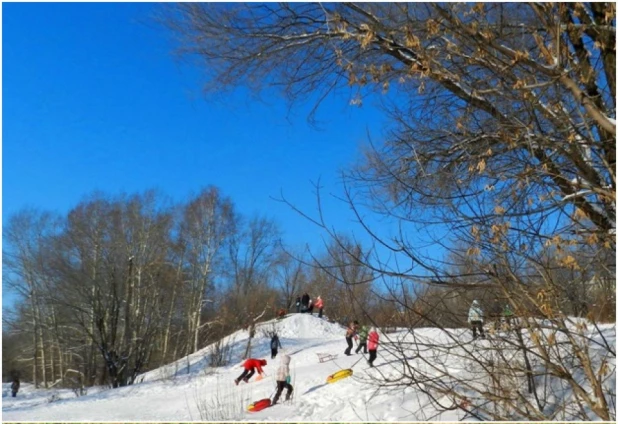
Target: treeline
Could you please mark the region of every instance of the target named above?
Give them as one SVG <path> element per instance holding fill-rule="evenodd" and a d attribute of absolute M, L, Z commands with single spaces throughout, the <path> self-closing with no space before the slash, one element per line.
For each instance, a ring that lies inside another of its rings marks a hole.
<path fill-rule="evenodd" d="M 133 195 L 110 196 L 94 193 L 64 216 L 33 209 L 24 209 L 9 218 L 4 228 L 3 279 L 5 294 L 12 293 L 18 298 L 4 313 L 3 332 L 3 379 L 18 373 L 22 379 L 46 387 L 55 384 L 80 387 L 106 383 L 114 387 L 132 384 L 140 373 L 183 357 L 257 320 L 272 319 L 280 308 L 291 310 L 296 297 L 306 291 L 314 297 L 321 295 L 325 302 L 325 311 L 331 319 L 342 321 L 380 308 L 372 304 L 370 271 L 358 262 L 348 260 L 347 249 L 361 255 L 362 248 L 348 240 L 347 245 L 327 246 L 324 254 L 315 256 L 300 249 L 293 253 L 283 247 L 281 230 L 274 220 L 261 216 L 245 216 L 238 211 L 232 200 L 214 187 L 208 187 L 180 204 L 174 204 L 155 190 Z M 365 283 L 358 285 L 346 285 L 352 281 Z"/>
<path fill-rule="evenodd" d="M 79 388 L 94 385 L 123 386 L 135 382 L 139 374 L 186 356 L 242 328 L 275 317 L 281 308 L 293 311 L 296 297 L 308 292 L 313 297 L 322 296 L 328 318 L 341 323 L 356 319 L 382 327 L 466 327 L 467 312 L 472 299 L 480 299 L 489 320 L 498 320 L 507 302 L 522 316 L 548 317 L 544 310 L 548 297 L 538 300 L 543 293 L 550 293 L 552 309 L 567 315 L 587 317 L 595 321 L 615 322 L 615 259 L 612 248 L 598 250 L 582 248 L 570 251 L 579 266 L 575 267 L 556 262 L 557 255 L 549 247 L 541 256 L 547 259 L 529 264 L 525 284 L 510 287 L 507 271 L 489 261 L 485 265 L 471 262 L 464 248 L 459 255 L 455 249 L 443 263 L 442 278 L 429 286 L 416 278 L 387 277 L 372 263 L 373 250 L 337 233 L 319 253 L 285 246 L 277 221 L 261 216 L 245 216 L 216 187 L 209 187 L 177 205 L 155 191 L 123 196 L 91 195 L 64 216 L 33 209 L 24 209 L 9 218 L 4 228 L 3 281 L 5 292 L 16 296 L 16 301 L 3 314 L 3 379 L 7 380 L 17 373 L 22 379 L 44 387 L 59 385 Z M 480 269 L 490 269 L 498 283 L 489 284 L 480 279 Z"/>

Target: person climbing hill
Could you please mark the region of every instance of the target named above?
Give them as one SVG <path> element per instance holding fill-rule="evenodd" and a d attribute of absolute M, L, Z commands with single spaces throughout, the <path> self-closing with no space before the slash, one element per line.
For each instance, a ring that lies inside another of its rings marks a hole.
<path fill-rule="evenodd" d="M 358 354 L 361 349 L 362 347 L 363 349 L 363 353 L 367 355 L 367 339 L 369 330 L 367 326 L 363 325 L 358 333 L 359 339 L 359 343 L 355 353 Z"/>
<path fill-rule="evenodd" d="M 275 333 L 274 333 L 271 339 L 271 359 L 274 359 L 277 355 L 279 347 L 280 348 L 282 348 L 282 346 L 279 339 L 277 334 Z"/>
<path fill-rule="evenodd" d="M 248 358 L 243 364 L 244 371 L 238 378 L 234 380 L 237 386 L 241 380 L 248 383 L 250 378 L 252 377 L 256 369 L 259 375 L 263 374 L 262 366 L 266 366 L 268 362 L 264 359 L 260 359 Z"/>
<path fill-rule="evenodd" d="M 372 327 L 369 333 L 368 337 L 368 341 L 369 357 L 368 362 L 370 367 L 373 367 L 373 363 L 377 356 L 377 350 L 379 342 L 379 336 L 377 331 L 375 327 Z"/>
<path fill-rule="evenodd" d="M 350 356 L 351 354 L 351 350 L 353 346 L 352 338 L 358 339 L 356 332 L 359 324 L 357 320 L 352 323 L 350 323 L 346 330 L 345 338 L 348 346 L 344 353 L 345 355 Z"/>
<path fill-rule="evenodd" d="M 288 389 L 287 390 L 285 401 L 289 400 L 293 391 L 293 387 L 290 383 L 290 376 L 289 365 L 291 360 L 290 356 L 283 352 L 280 357 L 280 365 L 277 370 L 276 375 L 277 390 L 274 399 L 273 397 L 272 405 L 276 404 L 284 388 Z"/>

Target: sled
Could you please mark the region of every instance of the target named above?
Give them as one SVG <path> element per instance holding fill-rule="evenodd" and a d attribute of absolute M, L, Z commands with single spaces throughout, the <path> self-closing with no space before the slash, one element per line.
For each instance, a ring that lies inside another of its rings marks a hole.
<path fill-rule="evenodd" d="M 251 404 L 247 407 L 248 412 L 257 412 L 271 406 L 271 402 L 270 398 L 264 398 Z"/>
<path fill-rule="evenodd" d="M 320 363 L 321 363 L 336 359 L 337 358 L 337 354 L 332 355 L 334 354 L 321 353 L 317 353 L 318 358 Z"/>
<path fill-rule="evenodd" d="M 335 373 L 328 376 L 326 382 L 329 383 L 333 383 L 350 376 L 354 373 L 352 369 L 345 369 L 335 372 Z"/>

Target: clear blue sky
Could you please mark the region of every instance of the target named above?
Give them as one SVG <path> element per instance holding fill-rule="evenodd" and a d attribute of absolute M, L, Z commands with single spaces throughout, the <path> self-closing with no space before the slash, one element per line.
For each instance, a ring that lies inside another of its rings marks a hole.
<path fill-rule="evenodd" d="M 216 185 L 236 203 L 240 212 L 246 214 L 259 213 L 271 216 L 281 223 L 286 243 L 319 245 L 320 238 L 316 229 L 286 206 L 270 199 L 281 191 L 301 208 L 310 211 L 315 210 L 312 182 L 321 177 L 325 192 L 340 193 L 338 171 L 354 162 L 369 129 L 374 139 L 379 139 L 382 116 L 373 106 L 349 107 L 346 98 L 330 98 L 321 107 L 318 118 L 322 120 L 321 132 L 310 126 L 306 120 L 312 103 L 289 111 L 283 99 L 269 95 L 269 104 L 253 101 L 242 89 L 217 101 L 210 101 L 201 94 L 202 71 L 175 60 L 170 35 L 150 20 L 159 4 L 103 3 L 4 3 L 3 7 L 3 114 L 2 118 L 3 176 L 2 221 L 25 205 L 65 213 L 77 204 L 84 195 L 98 189 L 111 194 L 132 193 L 156 187 L 179 202 L 206 185 Z M 329 222 L 344 230 L 352 217 L 346 207 L 333 200 L 325 203 Z"/>

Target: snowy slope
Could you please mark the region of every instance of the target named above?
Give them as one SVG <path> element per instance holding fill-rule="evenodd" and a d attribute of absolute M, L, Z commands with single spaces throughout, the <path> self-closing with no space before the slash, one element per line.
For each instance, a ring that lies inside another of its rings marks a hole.
<path fill-rule="evenodd" d="M 208 366 L 212 345 L 177 362 L 145 374 L 138 379 L 139 384 L 112 390 L 91 388 L 86 396 L 76 397 L 71 390 L 36 390 L 26 384 L 16 399 L 5 396 L 8 385 L 3 387 L 3 421 L 225 421 L 229 420 L 250 421 L 410 421 L 439 420 L 454 421 L 466 418 L 460 410 L 440 414 L 432 407 L 429 399 L 414 387 L 378 390 L 371 378 L 378 375 L 397 375 L 399 363 L 383 349 L 379 351 L 375 369 L 369 369 L 362 355 L 343 356 L 346 346 L 343 327 L 309 315 L 301 314 L 290 316 L 280 321 L 271 321 L 258 327 L 252 343 L 252 357 L 267 359 L 266 378 L 237 386 L 232 382 L 243 370 L 240 366 L 248 340 L 248 331 L 240 331 L 223 340 L 231 347 L 231 363 L 224 367 L 212 368 Z M 292 382 L 295 389 L 292 401 L 255 413 L 245 412 L 248 403 L 274 395 L 274 375 L 279 359 L 271 360 L 268 332 L 274 329 L 279 333 L 284 350 L 292 356 L 291 368 Z M 414 337 L 430 339 L 445 344 L 452 342 L 442 331 L 431 328 L 416 330 Z M 355 375 L 334 384 L 325 384 L 326 377 L 337 370 L 352 367 Z M 453 373 L 465 373 L 469 371 L 454 357 L 445 365 Z M 339 356 L 333 361 L 319 363 L 317 353 L 328 353 Z M 615 326 L 608 326 L 607 336 L 615 342 Z M 469 331 L 456 329 L 453 334 L 469 337 Z M 387 335 L 391 338 L 408 337 L 402 332 Z"/>

